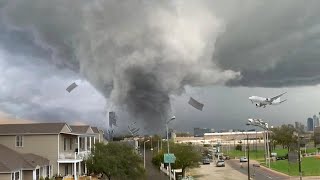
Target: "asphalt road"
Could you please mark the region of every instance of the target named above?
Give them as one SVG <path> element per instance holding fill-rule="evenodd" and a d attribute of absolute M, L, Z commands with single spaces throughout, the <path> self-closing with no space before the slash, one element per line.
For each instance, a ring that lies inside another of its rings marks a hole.
<path fill-rule="evenodd" d="M 269 180 L 273 179 L 277 180 L 281 179 L 282 180 L 289 179 L 293 179 L 289 177 L 289 176 L 278 173 L 263 167 L 253 167 L 253 163 L 250 162 L 250 174 L 252 175 L 253 179 L 260 180 Z M 241 168 L 239 160 L 229 160 L 227 161 L 226 161 L 228 165 L 232 167 L 234 169 L 246 175 L 248 174 L 247 169 L 247 163 L 242 163 L 242 168 Z"/>
<path fill-rule="evenodd" d="M 160 171 L 160 169 L 159 169 L 152 164 L 152 152 L 150 150 L 146 150 L 146 168 L 147 180 L 168 180 L 169 178 L 169 177 L 165 175 L 165 174 Z M 142 151 L 141 151 L 142 153 L 144 152 Z"/>

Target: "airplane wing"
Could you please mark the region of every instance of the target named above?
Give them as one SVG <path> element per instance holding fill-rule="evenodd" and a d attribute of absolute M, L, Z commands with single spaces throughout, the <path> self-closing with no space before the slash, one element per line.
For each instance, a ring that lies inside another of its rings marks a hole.
<path fill-rule="evenodd" d="M 277 99 L 283 95 L 287 93 L 286 91 L 285 93 L 283 93 L 274 97 L 270 98 L 270 100 L 271 102 Z"/>

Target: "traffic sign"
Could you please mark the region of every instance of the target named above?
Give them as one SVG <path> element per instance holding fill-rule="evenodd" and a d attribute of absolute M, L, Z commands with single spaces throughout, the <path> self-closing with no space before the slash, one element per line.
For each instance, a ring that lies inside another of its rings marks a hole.
<path fill-rule="evenodd" d="M 176 157 L 175 158 L 174 154 L 164 154 L 164 163 L 175 163 Z"/>

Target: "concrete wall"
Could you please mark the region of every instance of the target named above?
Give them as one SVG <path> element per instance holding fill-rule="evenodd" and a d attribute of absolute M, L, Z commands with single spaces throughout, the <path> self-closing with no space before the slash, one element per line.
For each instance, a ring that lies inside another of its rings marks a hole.
<path fill-rule="evenodd" d="M 24 170 L 23 173 L 23 179 L 26 180 L 32 180 L 33 178 L 33 171 L 29 170 Z"/>
<path fill-rule="evenodd" d="M 23 147 L 16 147 L 16 136 L 0 136 L 0 144 L 2 144 L 20 153 L 32 153 L 43 157 L 48 159 L 52 168 L 54 174 L 57 173 L 57 169 L 58 149 L 58 135 L 24 135 L 23 138 Z"/>
<path fill-rule="evenodd" d="M 0 180 L 11 180 L 11 174 L 0 174 Z"/>

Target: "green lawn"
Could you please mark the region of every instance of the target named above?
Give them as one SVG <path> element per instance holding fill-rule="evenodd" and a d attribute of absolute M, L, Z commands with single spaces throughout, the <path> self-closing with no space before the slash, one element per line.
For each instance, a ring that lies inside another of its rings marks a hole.
<path fill-rule="evenodd" d="M 302 162 L 301 164 L 303 175 L 304 176 L 319 176 L 320 174 L 320 159 L 316 159 L 315 157 L 305 157 L 307 158 L 302 158 Z M 288 174 L 292 176 L 298 176 L 299 174 L 298 167 L 298 163 L 293 163 L 295 164 L 290 163 L 289 164 L 287 160 L 278 160 L 280 161 L 272 162 L 271 164 L 271 168 L 275 170 L 283 173 Z"/>
<path fill-rule="evenodd" d="M 320 174 L 320 159 L 316 159 L 315 157 L 305 157 L 307 158 L 302 158 L 302 168 L 303 176 L 319 176 Z M 293 176 L 298 176 L 299 174 L 298 167 L 298 163 L 288 163 L 288 160 L 280 160 L 275 162 L 271 162 L 271 168 L 277 171 Z M 266 164 L 265 163 L 264 154 L 264 150 L 260 150 L 256 151 L 252 150 L 251 152 L 250 150 L 250 159 L 258 160 L 261 164 L 262 165 Z M 243 151 L 232 150 L 228 152 L 228 154 L 231 158 L 244 156 L 245 152 Z M 271 152 L 276 152 L 278 156 L 283 156 L 287 154 L 289 150 L 280 148 Z M 316 148 L 309 148 L 308 150 L 307 148 L 307 153 L 316 152 Z M 301 149 L 303 154 L 304 153 L 304 149 Z M 227 154 L 226 152 L 223 153 Z"/>

